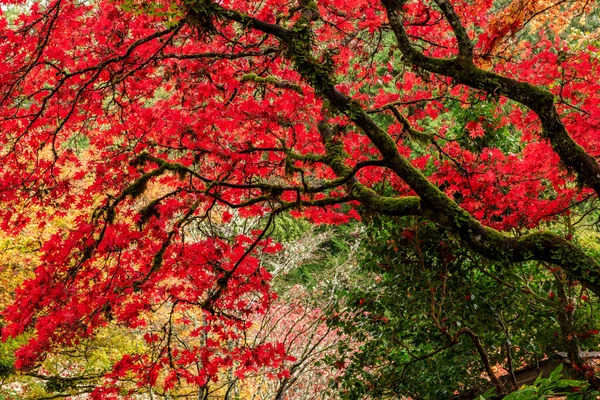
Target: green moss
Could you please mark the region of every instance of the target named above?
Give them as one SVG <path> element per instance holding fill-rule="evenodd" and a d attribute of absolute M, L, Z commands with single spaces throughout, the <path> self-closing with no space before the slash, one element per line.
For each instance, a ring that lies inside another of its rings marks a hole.
<path fill-rule="evenodd" d="M 283 88 L 292 90 L 298 93 L 303 93 L 301 86 L 291 83 L 287 82 L 283 82 L 273 76 L 261 77 L 253 73 L 243 75 L 240 79 L 240 82 L 253 82 L 259 84 L 269 84 L 274 86 L 278 88 Z"/>
<path fill-rule="evenodd" d="M 147 184 L 151 178 L 161 175 L 166 169 L 163 165 L 157 169 L 150 172 L 146 173 L 141 176 L 132 184 L 124 190 L 121 196 L 123 198 L 128 196 L 134 199 L 138 197 L 144 193 L 147 188 Z"/>

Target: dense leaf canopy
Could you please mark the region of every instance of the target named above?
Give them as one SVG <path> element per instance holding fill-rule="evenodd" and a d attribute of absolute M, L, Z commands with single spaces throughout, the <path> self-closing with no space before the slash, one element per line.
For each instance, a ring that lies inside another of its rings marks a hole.
<path fill-rule="evenodd" d="M 3 338 L 29 334 L 27 343 L 18 350 L 16 368 L 33 369 L 50 350 L 78 344 L 109 323 L 135 329 L 156 326 L 144 339 L 153 352 L 126 355 L 114 367 L 111 379 L 133 376 L 137 381 L 167 390 L 182 382 L 202 387 L 232 365 L 240 378 L 260 368 L 278 368 L 290 360 L 281 342 L 267 341 L 252 345 L 240 340 L 275 297 L 270 287 L 271 275 L 260 259 L 282 247 L 269 237 L 284 213 L 315 223 L 342 224 L 359 219 L 413 217 L 433 231 L 426 234 L 455 246 L 446 260 L 438 241 L 429 242 L 434 261 L 418 274 L 398 271 L 386 285 L 404 290 L 430 290 L 429 284 L 406 284 L 403 280 L 432 278 L 449 262 L 461 271 L 453 287 L 483 264 L 488 274 L 512 274 L 515 263 L 560 274 L 560 278 L 600 296 L 600 261 L 579 242 L 574 225 L 594 215 L 600 187 L 600 93 L 597 39 L 598 11 L 586 1 L 397 0 L 369 1 L 323 0 L 273 1 L 220 0 L 143 1 L 133 0 L 52 0 L 37 2 L 3 0 L 0 25 L 0 229 L 11 236 L 33 228 L 40 231 L 39 262 L 34 275 L 17 289 L 15 302 L 4 311 Z M 255 229 L 232 233 L 227 224 L 236 217 L 261 219 Z M 455 345 L 460 336 L 478 337 L 465 329 L 447 334 Z M 483 370 L 503 390 L 483 356 Z M 398 237 L 385 237 L 383 255 Z M 98 397 L 118 393 L 108 385 Z M 493 286 L 493 277 L 476 287 Z M 568 219 L 565 230 L 555 223 Z M 405 267 L 419 259 L 407 257 Z"/>

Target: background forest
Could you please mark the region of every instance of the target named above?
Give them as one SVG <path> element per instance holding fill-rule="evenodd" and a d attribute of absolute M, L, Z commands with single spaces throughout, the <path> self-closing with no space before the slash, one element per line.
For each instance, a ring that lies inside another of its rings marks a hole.
<path fill-rule="evenodd" d="M 545 398 L 592 399 L 599 395 L 600 195 L 600 10 L 594 2 L 579 0 L 385 0 L 381 1 L 311 0 L 276 1 L 0 0 L 0 379 L 0 400 L 19 399 L 536 399 Z"/>

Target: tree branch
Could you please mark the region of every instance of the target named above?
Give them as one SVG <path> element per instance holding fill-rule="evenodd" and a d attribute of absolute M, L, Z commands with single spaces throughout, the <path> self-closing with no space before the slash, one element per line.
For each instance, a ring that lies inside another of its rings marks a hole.
<path fill-rule="evenodd" d="M 235 11 L 222 9 L 220 15 L 235 21 L 252 21 L 250 26 L 277 37 L 288 46 L 284 55 L 292 61 L 297 72 L 323 97 L 328 100 L 331 107 L 344 114 L 365 134 L 379 151 L 388 167 L 412 189 L 420 198 L 398 199 L 389 200 L 378 196 L 353 178 L 348 181 L 351 193 L 359 201 L 376 212 L 393 213 L 397 212 L 418 215 L 445 226 L 465 241 L 471 249 L 490 259 L 517 262 L 529 260 L 546 261 L 563 267 L 569 276 L 579 281 L 600 297 L 600 265 L 580 249 L 557 235 L 547 232 L 538 232 L 520 237 L 511 237 L 483 225 L 427 179 L 422 173 L 400 154 L 393 138 L 375 123 L 360 104 L 337 89 L 329 69 L 313 57 L 311 38 L 311 18 L 300 18 L 292 30 L 262 23 Z M 439 72 L 444 67 L 449 69 L 445 74 L 457 74 L 461 79 L 476 83 L 483 89 L 498 90 L 512 95 L 523 102 L 540 102 L 535 106 L 539 110 L 550 107 L 556 115 L 556 120 L 572 144 L 578 147 L 567 134 L 559 120 L 553 105 L 553 97 L 550 93 L 529 84 L 520 82 L 478 69 L 469 63 L 459 59 L 434 59 L 425 56 L 412 47 L 402 25 L 401 8 L 402 3 L 398 0 L 383 0 L 392 26 L 401 48 L 411 63 L 420 63 Z M 333 139 L 333 134 L 325 120 L 318 125 L 330 159 L 329 164 L 338 176 L 348 176 L 348 168 L 344 162 L 343 146 Z M 591 178 L 600 193 L 600 167 L 597 177 Z M 586 157 L 590 157 L 579 147 Z"/>
<path fill-rule="evenodd" d="M 461 56 L 454 59 L 442 59 L 425 56 L 412 45 L 403 24 L 401 6 L 397 0 L 381 0 L 387 12 L 389 22 L 394 33 L 400 50 L 407 61 L 415 66 L 431 72 L 453 78 L 455 82 L 486 91 L 489 94 L 505 96 L 524 105 L 534 111 L 538 116 L 542 125 L 542 135 L 549 140 L 553 148 L 567 167 L 576 172 L 580 180 L 600 195 L 600 166 L 596 160 L 574 141 L 565 128 L 554 105 L 554 96 L 551 92 L 533 85 L 477 68 L 471 61 Z M 457 22 L 450 22 L 454 19 L 450 13 L 449 21 L 454 30 Z M 437 0 L 436 3 L 446 4 L 448 0 Z M 449 3 L 445 8 L 450 12 L 451 7 Z M 457 40 L 461 41 L 457 33 Z"/>
<path fill-rule="evenodd" d="M 458 43 L 459 54 L 459 58 L 471 61 L 473 56 L 473 44 L 469 37 L 465 28 L 461 22 L 453 7 L 448 0 L 434 0 L 442 12 L 445 18 L 450 25 L 454 33 Z"/>

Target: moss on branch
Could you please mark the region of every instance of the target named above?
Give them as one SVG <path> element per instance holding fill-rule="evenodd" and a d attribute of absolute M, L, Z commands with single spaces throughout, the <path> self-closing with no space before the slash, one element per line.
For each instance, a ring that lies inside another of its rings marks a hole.
<path fill-rule="evenodd" d="M 380 152 L 386 167 L 391 169 L 414 190 L 419 197 L 393 198 L 381 197 L 352 177 L 347 183 L 349 190 L 353 197 L 372 211 L 390 215 L 420 215 L 432 221 L 446 226 L 468 244 L 470 248 L 491 259 L 515 262 L 530 260 L 546 261 L 562 267 L 574 279 L 579 280 L 600 297 L 600 265 L 576 246 L 556 235 L 547 232 L 535 233 L 518 238 L 508 236 L 483 225 L 427 179 L 424 175 L 399 153 L 394 139 L 374 122 L 360 104 L 336 89 L 331 66 L 320 62 L 312 55 L 312 32 L 310 24 L 315 18 L 314 12 L 304 12 L 292 29 L 286 29 L 278 25 L 266 23 L 231 10 L 221 9 L 220 15 L 231 20 L 245 23 L 253 28 L 278 37 L 285 46 L 285 56 L 292 61 L 297 72 L 328 102 L 331 107 L 344 114 L 367 136 Z M 403 27 L 401 11 L 403 0 L 383 0 L 390 23 L 405 58 L 411 63 L 428 71 L 452 77 L 458 83 L 466 84 L 496 95 L 504 95 L 529 107 L 539 115 L 546 135 L 565 163 L 576 171 L 585 183 L 600 193 L 600 166 L 571 139 L 561 122 L 554 107 L 552 94 L 534 86 L 479 69 L 466 56 L 468 51 L 463 51 L 463 56 L 456 59 L 438 59 L 425 56 L 413 47 Z M 351 169 L 344 163 L 345 155 L 342 145 L 326 122 L 322 121 L 318 126 L 327 151 L 328 163 L 338 176 L 349 176 Z"/>
<path fill-rule="evenodd" d="M 457 58 L 445 59 L 426 56 L 413 46 L 403 25 L 402 8 L 398 1 L 390 0 L 384 0 L 383 3 L 386 8 L 391 27 L 395 35 L 398 46 L 404 57 L 410 64 L 426 71 L 450 77 L 457 83 L 483 90 L 492 95 L 501 95 L 523 104 L 537 114 L 542 125 L 544 135 L 550 142 L 553 148 L 567 167 L 578 175 L 579 180 L 600 195 L 600 164 L 580 146 L 571 137 L 562 122 L 554 104 L 554 95 L 549 91 L 525 82 L 503 76 L 481 69 L 474 65 L 470 57 L 463 56 L 468 52 Z M 461 21 L 454 21 L 455 26 Z"/>
<path fill-rule="evenodd" d="M 253 82 L 259 84 L 268 84 L 272 85 L 277 88 L 284 89 L 289 89 L 303 95 L 303 92 L 301 86 L 293 83 L 287 82 L 282 81 L 272 76 L 261 77 L 253 73 L 249 73 L 242 76 L 239 82 Z"/>

